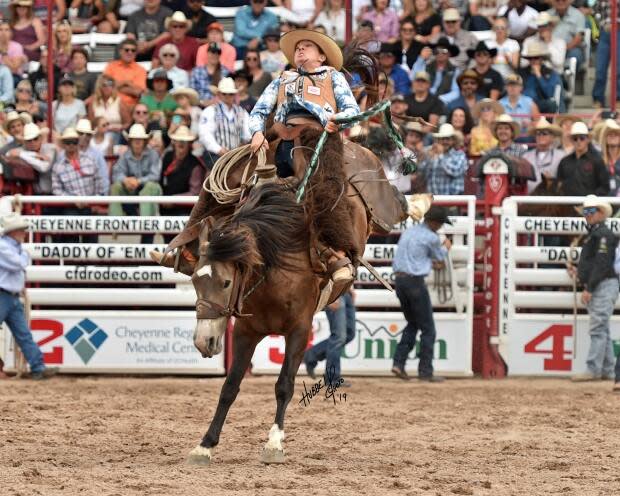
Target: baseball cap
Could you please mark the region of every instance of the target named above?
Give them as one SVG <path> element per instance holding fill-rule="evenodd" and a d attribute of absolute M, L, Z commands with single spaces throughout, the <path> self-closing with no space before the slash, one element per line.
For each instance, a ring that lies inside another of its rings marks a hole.
<path fill-rule="evenodd" d="M 431 82 L 431 78 L 429 73 L 425 71 L 419 71 L 415 73 L 414 80 L 422 80 L 426 81 L 430 83 Z"/>

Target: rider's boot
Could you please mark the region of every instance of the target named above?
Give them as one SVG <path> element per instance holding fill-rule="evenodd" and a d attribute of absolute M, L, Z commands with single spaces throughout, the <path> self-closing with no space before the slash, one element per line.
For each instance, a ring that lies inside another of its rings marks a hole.
<path fill-rule="evenodd" d="M 331 275 L 331 279 L 334 285 L 334 290 L 343 289 L 348 286 L 353 282 L 355 275 L 355 269 L 350 259 L 341 251 L 336 252 L 334 250 L 328 262 L 328 271 Z"/>

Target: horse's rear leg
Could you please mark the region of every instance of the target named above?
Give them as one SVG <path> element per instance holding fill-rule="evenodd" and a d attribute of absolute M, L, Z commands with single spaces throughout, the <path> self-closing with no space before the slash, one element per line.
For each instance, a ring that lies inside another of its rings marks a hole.
<path fill-rule="evenodd" d="M 232 364 L 222 388 L 216 412 L 207 432 L 198 446 L 191 451 L 188 460 L 190 464 L 206 465 L 211 461 L 214 448 L 219 442 L 219 437 L 228 412 L 238 393 L 240 384 L 249 365 L 256 346 L 260 338 L 245 332 L 235 330 L 233 341 L 233 355 Z"/>
<path fill-rule="evenodd" d="M 286 337 L 285 358 L 278 379 L 275 386 L 275 394 L 277 402 L 277 408 L 275 417 L 275 421 L 269 432 L 269 439 L 264 448 L 261 457 L 262 463 L 283 463 L 285 460 L 285 455 L 282 443 L 284 439 L 284 417 L 286 409 L 293 395 L 295 378 L 303 356 L 308 340 L 308 328 L 295 331 Z"/>

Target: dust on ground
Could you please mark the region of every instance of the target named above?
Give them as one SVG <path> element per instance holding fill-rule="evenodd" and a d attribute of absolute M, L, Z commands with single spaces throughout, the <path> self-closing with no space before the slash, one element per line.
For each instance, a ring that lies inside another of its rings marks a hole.
<path fill-rule="evenodd" d="M 203 467 L 185 465 L 186 454 L 199 442 L 213 416 L 223 379 L 86 377 L 65 376 L 38 383 L 22 380 L 0 380 L 0 486 L 4 495 L 86 495 L 109 496 L 150 495 L 454 495 L 620 495 L 620 395 L 611 393 L 611 382 L 574 384 L 564 379 L 450 380 L 443 384 L 404 383 L 392 378 L 351 378 L 353 386 L 345 391 L 348 397 L 335 405 L 321 394 L 307 406 L 300 405 L 302 381 L 310 386 L 309 378 L 299 376 L 285 422 L 287 464 L 264 466 L 258 459 L 275 414 L 274 377 L 251 377 L 244 379 L 239 396 L 230 412 L 211 466 Z"/>

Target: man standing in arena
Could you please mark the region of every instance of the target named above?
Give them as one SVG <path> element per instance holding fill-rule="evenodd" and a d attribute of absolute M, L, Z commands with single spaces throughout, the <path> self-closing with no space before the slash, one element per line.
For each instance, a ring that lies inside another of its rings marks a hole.
<path fill-rule="evenodd" d="M 419 355 L 418 378 L 423 381 L 432 382 L 442 382 L 445 378 L 434 375 L 432 362 L 436 335 L 431 298 L 424 280 L 433 268 L 443 267 L 452 243 L 447 238 L 442 244 L 437 233 L 444 223 L 452 224 L 444 207 L 432 205 L 425 216 L 424 221 L 406 230 L 400 238 L 393 264 L 396 292 L 407 323 L 394 354 L 392 371 L 397 377 L 408 381 L 410 377 L 405 371 L 405 366 L 408 355 L 415 346 L 418 328 L 421 332 L 421 343 Z"/>
<path fill-rule="evenodd" d="M 48 378 L 56 374 L 58 369 L 45 367 L 42 353 L 33 339 L 25 317 L 24 308 L 19 298 L 20 292 L 24 289 L 26 268 L 31 264 L 29 254 L 21 247 L 27 235 L 28 222 L 17 214 L 8 214 L 1 219 L 0 226 L 2 234 L 0 238 L 0 324 L 6 322 L 8 326 L 30 367 L 32 380 L 40 380 Z"/>
<path fill-rule="evenodd" d="M 581 298 L 590 316 L 589 325 L 590 345 L 586 361 L 587 373 L 573 375 L 573 381 L 592 381 L 604 379 L 612 379 L 614 375 L 614 352 L 610 332 L 610 320 L 619 292 L 619 281 L 614 269 L 615 255 L 618 239 L 606 225 L 605 220 L 612 215 L 612 206 L 594 195 L 588 195 L 585 200 L 582 209 L 587 225 L 588 233 L 582 249 L 577 269 L 577 277 L 584 287 Z M 569 270 L 574 274 L 574 266 Z"/>

